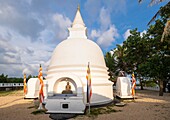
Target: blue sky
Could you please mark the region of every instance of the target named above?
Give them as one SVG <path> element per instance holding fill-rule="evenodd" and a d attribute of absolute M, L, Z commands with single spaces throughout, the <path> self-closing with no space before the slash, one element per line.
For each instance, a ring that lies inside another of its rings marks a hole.
<path fill-rule="evenodd" d="M 53 51 L 59 42 L 67 38 L 68 34 L 67 28 L 70 27 L 75 15 L 77 8 L 78 4 L 80 4 L 80 10 L 88 31 L 88 38 L 96 42 L 101 48 L 104 53 L 111 50 L 115 48 L 116 44 L 121 44 L 127 38 L 129 34 L 129 30 L 136 28 L 141 32 L 145 32 L 147 29 L 147 24 L 154 14 L 158 11 L 160 7 L 166 4 L 170 0 L 165 0 L 165 2 L 151 6 L 149 6 L 149 0 L 145 0 L 140 4 L 135 0 L 71 0 L 0 0 L 0 67 L 0 74 L 3 73 L 9 75 L 9 77 L 22 77 L 23 73 L 35 75 L 38 75 L 39 64 L 42 64 L 43 70 L 45 72 L 50 61 L 51 56 Z"/>

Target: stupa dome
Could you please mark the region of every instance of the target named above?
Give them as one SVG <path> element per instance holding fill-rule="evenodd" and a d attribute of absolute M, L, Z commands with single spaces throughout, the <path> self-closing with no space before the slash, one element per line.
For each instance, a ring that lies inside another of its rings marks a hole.
<path fill-rule="evenodd" d="M 47 75 L 46 79 L 48 80 L 48 86 L 49 84 L 48 90 L 51 95 L 58 94 L 62 93 L 63 89 L 64 89 L 67 82 L 69 81 L 74 94 L 78 96 L 82 96 L 85 104 L 86 99 L 87 83 L 86 77 L 87 73 L 87 68 L 88 62 L 90 63 L 91 77 L 92 89 L 92 93 L 91 104 L 94 105 L 98 105 L 110 102 L 113 98 L 113 92 L 112 85 L 113 83 L 108 80 L 109 76 L 107 71 L 108 69 L 106 66 L 104 58 L 102 51 L 98 45 L 94 42 L 91 40 L 87 39 L 87 37 L 86 33 L 87 33 L 85 25 L 80 13 L 80 9 L 78 7 L 77 12 L 75 18 L 71 27 L 72 28 L 68 28 L 69 32 L 69 35 L 67 39 L 62 41 L 61 43 L 57 45 L 52 55 L 51 61 L 48 68 Z"/>
<path fill-rule="evenodd" d="M 58 45 L 55 49 L 51 59 L 51 62 L 49 67 L 61 66 L 66 65 L 87 65 L 88 62 L 90 62 L 90 64 L 94 66 L 98 66 L 101 67 L 106 66 L 105 63 L 102 51 L 101 50 L 97 44 L 90 40 L 81 38 L 77 39 L 74 39 L 70 38 L 66 40 L 65 40 Z"/>

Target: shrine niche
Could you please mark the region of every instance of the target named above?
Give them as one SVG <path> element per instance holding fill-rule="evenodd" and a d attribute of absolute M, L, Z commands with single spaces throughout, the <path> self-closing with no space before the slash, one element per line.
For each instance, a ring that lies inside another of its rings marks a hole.
<path fill-rule="evenodd" d="M 60 78 L 60 80 L 59 80 L 55 83 L 54 88 L 55 94 L 75 94 L 76 96 L 77 93 L 77 89 L 75 88 L 77 88 L 76 84 L 72 79 L 68 78 Z"/>

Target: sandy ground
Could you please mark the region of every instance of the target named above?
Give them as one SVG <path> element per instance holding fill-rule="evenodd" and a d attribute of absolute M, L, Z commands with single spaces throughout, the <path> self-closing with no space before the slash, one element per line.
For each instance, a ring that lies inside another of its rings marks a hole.
<path fill-rule="evenodd" d="M 70 119 L 73 120 L 78 120 L 82 119 L 87 120 L 91 119 L 100 120 L 114 120 L 112 119 L 119 120 L 169 120 L 170 118 L 170 93 L 165 93 L 164 96 L 158 96 L 158 92 L 146 90 L 140 91 L 142 90 L 138 90 L 136 93 L 137 99 L 135 99 L 135 102 L 123 101 L 127 104 L 123 107 L 119 107 L 115 106 L 114 107 L 115 110 L 119 110 L 121 112 L 114 112 L 109 114 L 105 114 L 99 115 L 98 116 L 94 118 L 90 118 L 86 116 L 79 116 L 75 118 Z M 35 115 L 31 114 L 32 112 L 36 110 L 37 109 L 31 107 L 34 106 L 33 100 L 29 99 L 24 100 L 22 95 L 22 91 L 20 91 L 15 94 L 0 97 L 0 120 L 46 120 L 50 120 L 49 115 L 50 114 L 41 114 Z"/>

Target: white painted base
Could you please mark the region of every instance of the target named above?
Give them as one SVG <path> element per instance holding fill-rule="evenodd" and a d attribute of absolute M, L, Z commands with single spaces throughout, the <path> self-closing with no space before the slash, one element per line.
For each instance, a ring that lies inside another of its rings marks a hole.
<path fill-rule="evenodd" d="M 83 101 L 83 97 L 73 96 L 55 95 L 57 96 L 48 97 L 46 103 L 45 108 L 47 109 L 47 113 L 76 113 L 83 114 L 85 111 L 85 107 L 86 107 Z"/>
<path fill-rule="evenodd" d="M 120 97 L 121 98 L 133 98 L 131 94 L 131 83 L 129 78 L 125 77 L 119 77 L 117 78 L 116 89 L 116 96 Z"/>
<path fill-rule="evenodd" d="M 39 96 L 39 85 L 40 87 L 39 79 L 37 78 L 30 78 L 27 83 L 27 94 L 23 97 L 27 99 L 32 99 L 40 97 Z M 47 80 L 43 80 L 44 84 L 44 88 L 43 89 L 45 98 L 46 100 L 48 89 L 48 84 Z"/>
<path fill-rule="evenodd" d="M 27 83 L 27 95 L 26 93 L 25 98 L 31 99 L 38 98 L 39 94 L 39 82 L 38 78 L 30 78 Z"/>
<path fill-rule="evenodd" d="M 37 96 L 29 95 L 31 96 L 27 95 L 25 95 L 24 99 L 34 99 L 39 97 Z"/>
<path fill-rule="evenodd" d="M 118 97 L 124 99 L 129 98 L 129 99 L 134 97 L 132 96 L 121 96 L 117 95 Z"/>
<path fill-rule="evenodd" d="M 38 110 L 42 110 L 43 109 L 42 104 L 41 102 L 39 105 L 39 106 Z"/>

